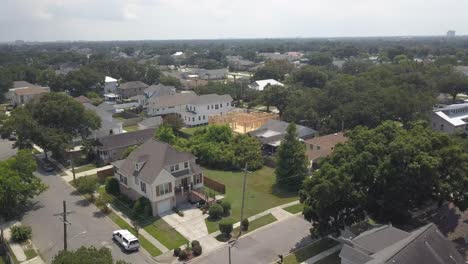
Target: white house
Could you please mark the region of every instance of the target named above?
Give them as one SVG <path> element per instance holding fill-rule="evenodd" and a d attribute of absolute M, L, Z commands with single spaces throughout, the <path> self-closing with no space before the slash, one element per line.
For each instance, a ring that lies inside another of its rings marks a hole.
<path fill-rule="evenodd" d="M 285 85 L 273 79 L 267 79 L 265 80 L 259 80 L 254 82 L 248 86 L 251 90 L 252 89 L 259 91 L 263 91 L 268 85 L 276 85 L 283 86 Z"/>
<path fill-rule="evenodd" d="M 201 95 L 197 95 L 193 93 L 179 93 L 177 94 L 151 98 L 150 99 L 147 108 L 147 114 L 150 116 L 154 116 L 170 114 L 178 114 L 187 126 L 196 126 L 206 124 L 208 123 L 209 116 L 221 115 L 231 111 L 234 109 L 232 102 L 232 97 L 229 95 L 219 95 L 215 94 Z"/>
<path fill-rule="evenodd" d="M 432 117 L 432 128 L 437 131 L 444 132 L 450 134 L 463 132 L 468 133 L 468 103 L 463 103 L 461 104 L 455 104 L 433 110 Z"/>
<path fill-rule="evenodd" d="M 104 92 L 106 94 L 115 94 L 117 91 L 117 80 L 111 77 L 107 76 L 105 77 Z"/>
<path fill-rule="evenodd" d="M 181 203 L 185 203 L 193 190 L 198 190 L 203 188 L 203 173 L 201 167 L 195 163 L 196 158 L 190 153 L 177 151 L 168 144 L 152 139 L 143 144 L 134 151 L 124 160 L 118 161 L 113 163 L 116 170 L 114 177 L 120 181 L 120 191 L 132 199 L 137 199 L 142 196 L 147 197 L 151 203 L 153 215 L 160 215 Z"/>

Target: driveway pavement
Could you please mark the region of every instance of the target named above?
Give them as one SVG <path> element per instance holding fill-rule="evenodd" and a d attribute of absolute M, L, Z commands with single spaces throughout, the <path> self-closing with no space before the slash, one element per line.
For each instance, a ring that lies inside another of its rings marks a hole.
<path fill-rule="evenodd" d="M 3 160 L 15 155 L 16 155 L 17 151 L 17 149 L 13 149 L 12 147 L 14 143 L 14 141 L 10 141 L 7 139 L 0 139 L 0 160 Z"/>
<path fill-rule="evenodd" d="M 142 252 L 125 253 L 111 238 L 112 231 L 119 229 L 116 225 L 103 215 L 99 211 L 94 205 L 90 204 L 79 195 L 75 193 L 73 188 L 67 184 L 57 174 L 47 174 L 43 172 L 35 174 L 46 184 L 49 186 L 49 189 L 34 200 L 34 204 L 30 209 L 23 217 L 22 222 L 27 225 L 31 226 L 33 230 L 33 242 L 46 262 L 50 263 L 53 257 L 59 251 L 63 249 L 63 225 L 59 217 L 53 215 L 62 212 L 62 201 L 67 200 L 67 211 L 75 211 L 67 217 L 71 224 L 68 228 L 68 248 L 72 250 L 84 245 L 87 246 L 93 245 L 97 247 L 107 246 L 111 251 L 114 259 L 121 259 L 131 263 L 154 263 L 151 259 Z"/>
<path fill-rule="evenodd" d="M 311 224 L 304 220 L 302 216 L 292 216 L 285 219 L 260 230 L 244 236 L 239 239 L 235 246 L 231 248 L 232 264 L 257 263 L 270 263 L 276 260 L 279 254 L 285 255 L 295 249 L 311 242 L 312 240 L 309 231 Z M 225 246 L 209 254 L 205 255 L 194 261 L 194 263 L 204 263 L 209 264 L 228 263 L 228 248 Z"/>

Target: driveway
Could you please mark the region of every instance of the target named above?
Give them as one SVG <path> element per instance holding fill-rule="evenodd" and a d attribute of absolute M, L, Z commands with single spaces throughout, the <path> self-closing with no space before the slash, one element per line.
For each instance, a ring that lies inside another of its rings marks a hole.
<path fill-rule="evenodd" d="M 205 222 L 205 218 L 209 215 L 203 215 L 200 209 L 197 208 L 196 205 L 192 205 L 187 202 L 179 207 L 179 210 L 183 212 L 184 216 L 182 217 L 175 213 L 171 211 L 161 217 L 165 221 L 182 235 L 190 241 L 194 240 L 198 240 L 201 244 L 205 252 L 208 252 L 223 245 L 223 243 L 218 241 L 214 238 L 209 235 Z"/>
<path fill-rule="evenodd" d="M 312 240 L 309 231 L 311 224 L 304 220 L 302 216 L 291 216 L 270 226 L 240 238 L 236 245 L 231 249 L 232 263 L 270 263 L 276 260 L 279 254 L 285 255 L 295 249 L 311 242 Z M 225 246 L 217 250 L 198 259 L 193 263 L 204 263 L 209 264 L 224 263 L 228 263 L 228 248 Z"/>
<path fill-rule="evenodd" d="M 10 141 L 7 139 L 0 139 L 0 160 L 3 160 L 15 155 L 16 155 L 17 151 L 17 149 L 15 149 L 12 147 L 14 143 L 14 141 Z"/>
<path fill-rule="evenodd" d="M 79 195 L 75 193 L 73 188 L 67 184 L 58 175 L 39 172 L 35 174 L 50 188 L 34 200 L 34 204 L 31 208 L 23 217 L 22 222 L 27 225 L 31 226 L 33 230 L 33 242 L 46 262 L 50 263 L 57 252 L 63 249 L 63 224 L 58 216 L 53 215 L 63 211 L 62 203 L 63 199 L 67 201 L 67 210 L 75 212 L 68 216 L 67 220 L 72 223 L 68 227 L 68 248 L 72 250 L 76 249 L 82 246 L 88 246 L 93 245 L 97 247 L 105 246 L 111 250 L 114 259 L 120 259 L 132 263 L 153 263 L 153 261 L 142 252 L 126 253 L 117 245 L 111 240 L 111 232 L 119 228 L 100 212 L 94 205 L 90 204 Z"/>

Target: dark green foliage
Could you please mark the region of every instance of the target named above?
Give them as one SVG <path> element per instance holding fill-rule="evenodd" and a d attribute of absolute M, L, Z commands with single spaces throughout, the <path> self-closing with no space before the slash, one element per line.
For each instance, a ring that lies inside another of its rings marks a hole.
<path fill-rule="evenodd" d="M 188 256 L 188 252 L 186 250 L 182 250 L 179 254 L 179 260 L 187 260 Z"/>
<path fill-rule="evenodd" d="M 111 194 L 115 196 L 119 195 L 120 193 L 120 188 L 119 183 L 117 179 L 112 177 L 113 178 L 107 178 L 106 181 L 105 188 L 107 193 Z"/>
<path fill-rule="evenodd" d="M 231 205 L 228 201 L 224 200 L 223 200 L 220 205 L 222 206 L 224 215 L 229 215 L 231 209 Z"/>
<path fill-rule="evenodd" d="M 176 137 L 172 128 L 168 125 L 164 125 L 166 124 L 162 125 L 156 130 L 154 138 L 158 140 L 172 145 L 173 144 L 175 143 L 176 139 Z"/>
<path fill-rule="evenodd" d="M 290 94 L 290 89 L 284 86 L 276 85 L 267 85 L 262 93 L 262 100 L 263 102 L 266 106 L 268 112 L 270 106 L 274 106 L 278 109 L 280 116 L 281 116 L 285 108 L 288 104 L 288 98 Z"/>
<path fill-rule="evenodd" d="M 133 218 L 138 219 L 144 219 L 152 216 L 152 209 L 151 204 L 148 198 L 144 197 L 140 197 L 134 204 L 132 214 L 133 214 Z"/>
<path fill-rule="evenodd" d="M 219 229 L 221 232 L 225 237 L 229 237 L 231 233 L 233 230 L 233 225 L 235 221 L 234 219 L 233 219 L 228 218 L 221 220 L 219 224 Z"/>
<path fill-rule="evenodd" d="M 182 86 L 181 81 L 178 79 L 174 77 L 168 75 L 164 75 L 160 77 L 160 83 L 167 86 L 173 86 L 177 88 L 181 88 Z"/>
<path fill-rule="evenodd" d="M 87 247 L 83 246 L 75 251 L 61 251 L 52 259 L 52 264 L 113 264 L 114 262 L 112 256 L 110 249 L 106 248 L 107 247 L 102 247 L 98 249 L 93 246 Z M 129 264 L 121 260 L 119 260 L 114 263 L 118 264 Z"/>
<path fill-rule="evenodd" d="M 468 181 L 468 155 L 459 144 L 447 135 L 434 132 L 423 123 L 412 123 L 407 130 L 400 123 L 387 121 L 374 129 L 359 127 L 348 133 L 349 140 L 346 144 L 335 147 L 334 154 L 330 157 L 325 159 L 319 171 L 315 172 L 313 176 L 305 181 L 300 196 L 305 205 L 304 212 L 305 218 L 313 222 L 314 235 L 336 234 L 346 226 L 364 220 L 366 213 L 378 220 L 402 225 L 409 220 L 410 212 L 431 203 L 437 204 L 446 201 L 452 202 L 464 211 L 467 205 L 466 188 Z"/>
<path fill-rule="evenodd" d="M 290 123 L 287 129 L 287 132 L 277 152 L 278 157 L 277 166 L 275 172 L 277 180 L 277 184 L 283 188 L 290 190 L 298 190 L 308 172 L 308 161 L 305 154 L 305 146 L 298 140 L 296 126 L 294 123 Z"/>
<path fill-rule="evenodd" d="M 31 238 L 32 236 L 32 230 L 30 226 L 22 225 L 15 225 L 10 228 L 11 234 L 11 238 L 14 242 L 19 243 L 21 243 Z"/>
<path fill-rule="evenodd" d="M 216 203 L 212 205 L 211 205 L 208 212 L 210 218 L 213 219 L 217 219 L 221 218 L 224 212 L 223 208 L 220 204 Z"/>
<path fill-rule="evenodd" d="M 242 230 L 247 231 L 250 223 L 249 224 L 249 220 L 246 218 L 244 218 L 241 222 L 241 224 Z"/>
<path fill-rule="evenodd" d="M 174 249 L 174 251 L 173 255 L 177 257 L 178 257 L 181 252 L 181 248 L 179 247 L 178 247 Z"/>
<path fill-rule="evenodd" d="M 169 114 L 165 116 L 163 120 L 164 125 L 168 126 L 174 130 L 179 130 L 184 126 L 184 122 L 181 117 L 180 117 L 176 114 Z"/>
<path fill-rule="evenodd" d="M 191 242 L 191 246 L 192 248 L 197 245 L 200 245 L 200 242 L 198 240 L 194 240 Z"/>
<path fill-rule="evenodd" d="M 308 62 L 309 64 L 319 66 L 326 66 L 332 64 L 333 59 L 331 55 L 332 54 L 321 52 L 313 52 L 315 53 L 308 54 L 307 57 L 309 61 Z"/>
<path fill-rule="evenodd" d="M 192 247 L 192 251 L 194 256 L 200 256 L 202 253 L 202 248 L 200 244 L 198 244 Z"/>
<path fill-rule="evenodd" d="M 323 88 L 325 85 L 328 79 L 328 75 L 323 71 L 319 68 L 315 66 L 304 66 L 294 72 L 293 71 L 292 78 L 293 82 L 298 83 L 306 87 L 310 87 Z"/>
<path fill-rule="evenodd" d="M 93 176 L 83 176 L 85 177 L 80 177 L 75 180 L 74 184 L 77 189 L 80 193 L 92 194 L 97 188 L 97 178 Z"/>
<path fill-rule="evenodd" d="M 266 62 L 264 66 L 258 69 L 255 73 L 253 77 L 254 80 L 270 79 L 274 79 L 278 81 L 279 81 L 283 80 L 284 76 L 289 73 L 291 73 L 294 67 L 293 65 L 286 60 L 270 60 Z"/>

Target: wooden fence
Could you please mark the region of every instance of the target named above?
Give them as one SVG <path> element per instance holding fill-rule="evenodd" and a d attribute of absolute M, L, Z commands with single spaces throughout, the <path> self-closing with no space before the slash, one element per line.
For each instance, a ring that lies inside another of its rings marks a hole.
<path fill-rule="evenodd" d="M 205 176 L 204 179 L 204 186 L 205 186 L 217 192 L 224 194 L 226 193 L 226 186 L 223 184 L 217 181 Z"/>
<path fill-rule="evenodd" d="M 114 168 L 110 168 L 106 169 L 97 171 L 97 176 L 98 180 L 100 183 L 104 183 L 106 178 L 114 175 Z"/>

